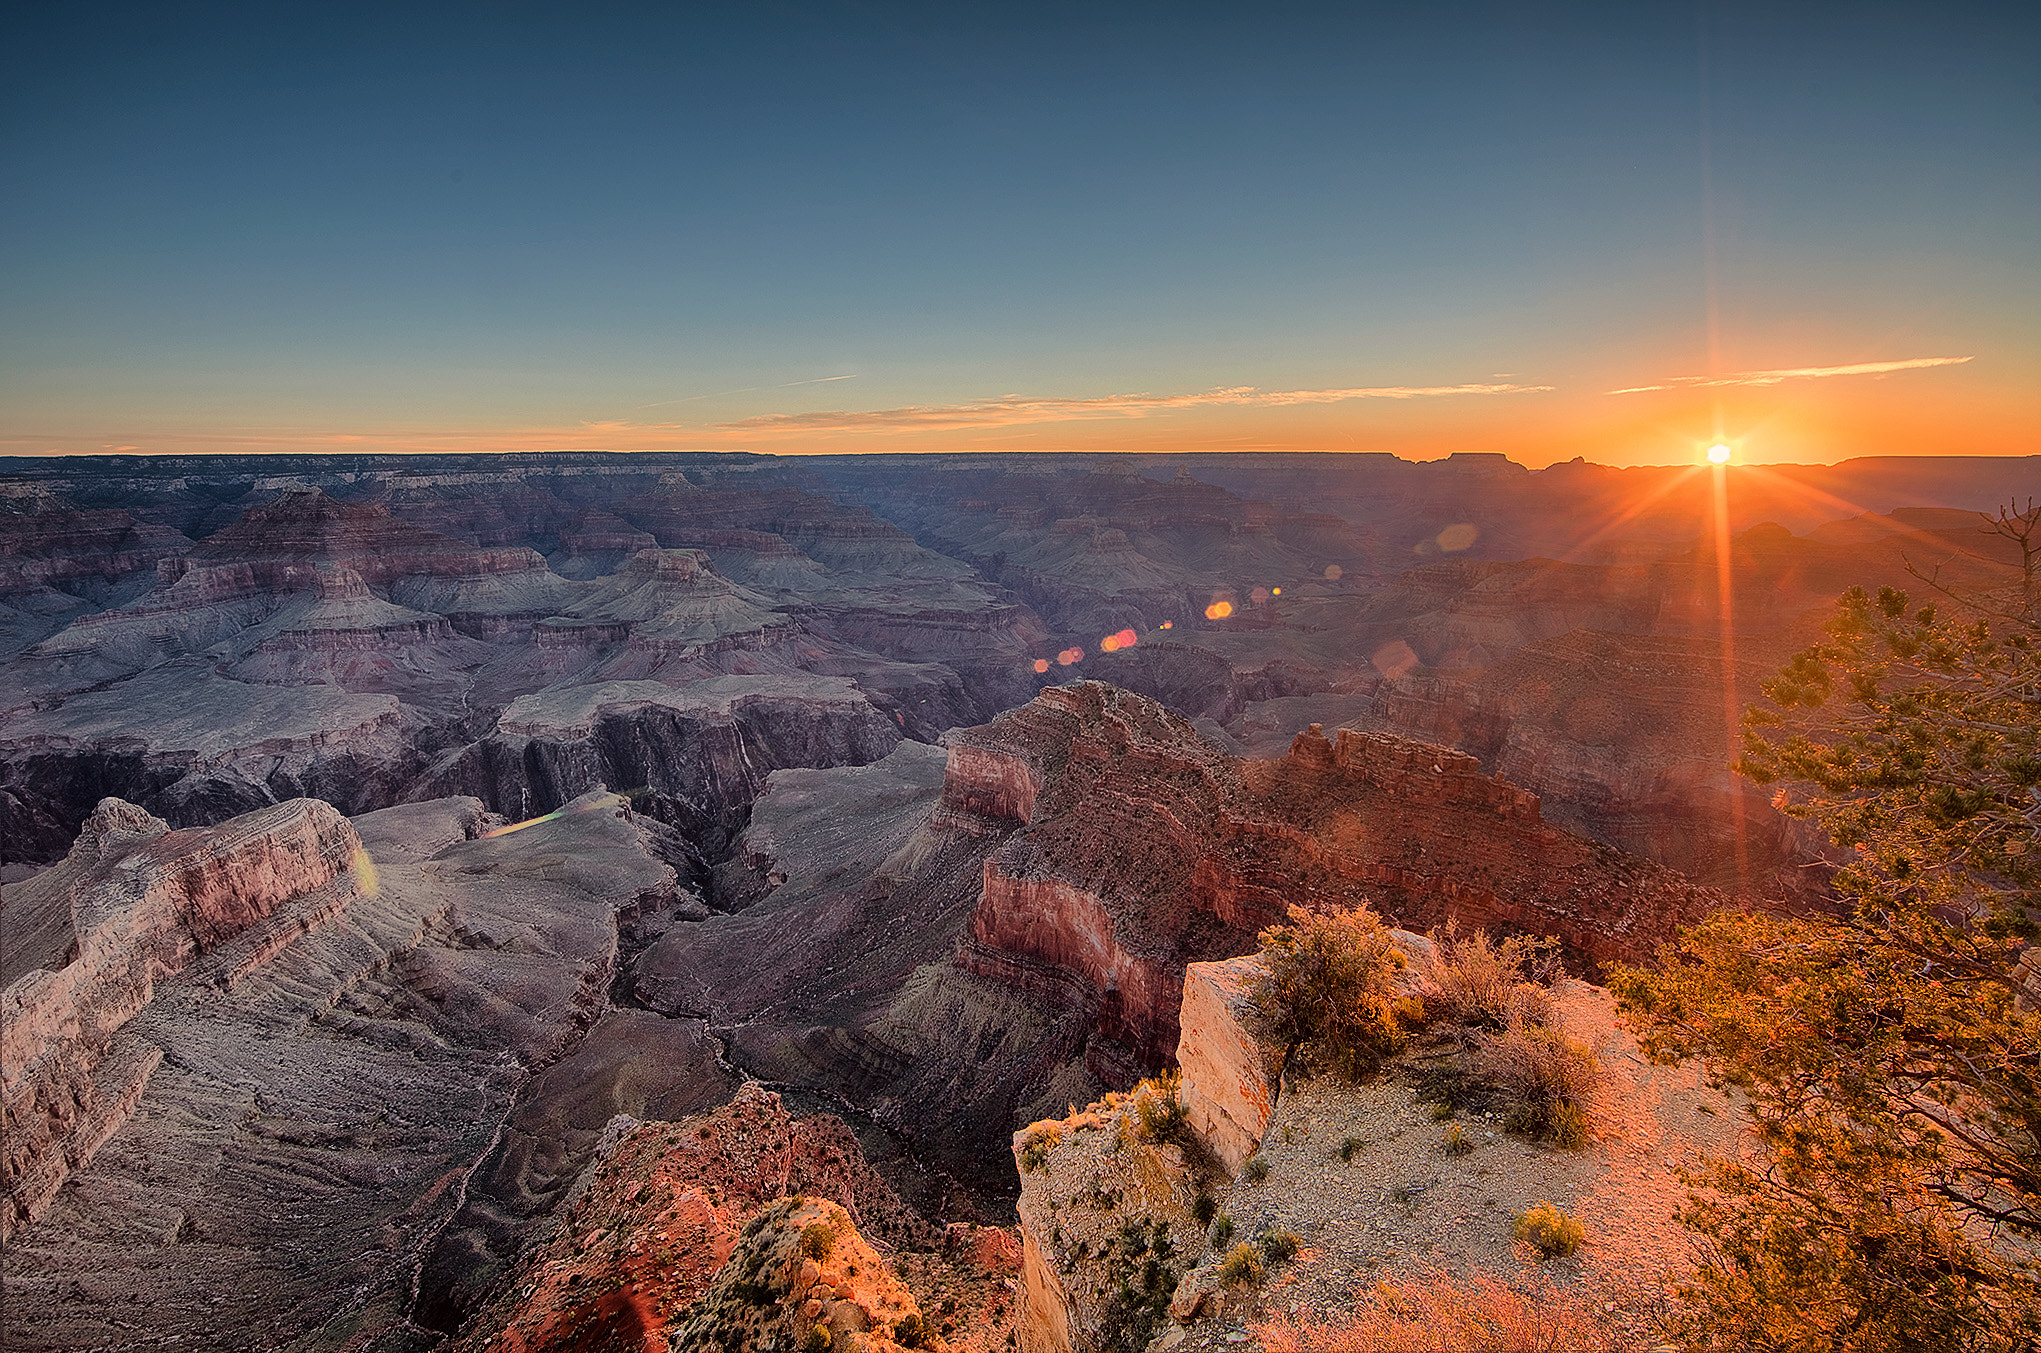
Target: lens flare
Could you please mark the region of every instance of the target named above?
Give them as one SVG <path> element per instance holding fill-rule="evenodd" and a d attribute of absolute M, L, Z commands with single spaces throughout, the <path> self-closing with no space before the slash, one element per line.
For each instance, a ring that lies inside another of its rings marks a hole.
<path fill-rule="evenodd" d="M 1706 452 L 1706 457 L 1709 463 L 1716 465 L 1726 465 L 1732 459 L 1733 449 L 1726 444 L 1718 443 L 1709 447 Z"/>
<path fill-rule="evenodd" d="M 1160 624 L 1159 628 L 1163 630 L 1168 630 L 1173 628 L 1173 622 L 1169 620 L 1165 620 Z"/>
<path fill-rule="evenodd" d="M 1217 600 L 1208 605 L 1205 611 L 1206 618 L 1215 620 L 1224 619 L 1230 616 L 1233 610 L 1232 602 L 1227 600 Z"/>
<path fill-rule="evenodd" d="M 1328 564 L 1322 573 L 1326 580 L 1337 582 L 1343 575 L 1343 568 L 1337 564 Z"/>
<path fill-rule="evenodd" d="M 1039 674 L 1045 673 L 1049 670 L 1050 664 L 1049 660 L 1045 659 L 1036 659 L 1032 665 L 1034 671 Z"/>

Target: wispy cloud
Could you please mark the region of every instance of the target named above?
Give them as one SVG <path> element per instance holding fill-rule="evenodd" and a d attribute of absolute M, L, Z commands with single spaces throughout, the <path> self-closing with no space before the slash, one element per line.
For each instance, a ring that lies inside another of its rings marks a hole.
<path fill-rule="evenodd" d="M 831 434 L 842 434 L 854 445 L 866 445 L 865 433 L 884 444 L 889 434 L 1017 427 L 1089 420 L 1134 419 L 1169 410 L 1215 406 L 1270 407 L 1367 399 L 1407 400 L 1460 395 L 1503 395 L 1548 391 L 1550 385 L 1480 384 L 1274 391 L 1237 386 L 1181 395 L 1129 394 L 1086 399 L 1010 396 L 974 402 L 874 410 L 767 415 L 716 425 L 617 418 L 585 421 L 569 425 L 461 429 L 422 428 L 357 431 L 300 428 L 142 431 L 127 428 L 117 434 L 125 449 L 247 451 L 374 451 L 400 453 L 578 450 L 739 450 L 766 444 L 776 451 L 801 450 L 800 437 L 815 437 L 817 450 L 831 445 Z M 93 436 L 0 432 L 0 454 L 69 454 L 111 449 L 104 430 Z"/>
<path fill-rule="evenodd" d="M 1733 373 L 1719 376 L 1688 376 L 1671 378 L 1661 383 L 1613 390 L 1610 394 L 1639 393 L 1679 388 L 1746 385 L 1761 386 L 1778 384 L 1789 380 L 1884 374 L 1904 370 L 1956 365 L 1974 360 L 1974 356 L 1929 357 L 1822 367 L 1807 367 Z"/>
<path fill-rule="evenodd" d="M 638 406 L 644 408 L 662 407 L 737 394 L 856 379 L 858 372 L 840 375 L 787 382 L 763 387 L 745 387 L 656 402 Z"/>
<path fill-rule="evenodd" d="M 975 402 L 939 405 L 915 405 L 868 411 L 831 411 L 765 415 L 717 425 L 726 430 L 756 433 L 805 433 L 868 430 L 951 430 L 1104 418 L 1136 418 L 1163 411 L 1206 406 L 1272 407 L 1364 399 L 1400 400 L 1459 395 L 1519 394 L 1551 390 L 1551 386 L 1512 384 L 1467 384 L 1447 386 L 1405 386 L 1263 392 L 1253 387 L 1229 387 L 1182 395 L 1129 394 L 1080 399 L 1011 395 Z"/>

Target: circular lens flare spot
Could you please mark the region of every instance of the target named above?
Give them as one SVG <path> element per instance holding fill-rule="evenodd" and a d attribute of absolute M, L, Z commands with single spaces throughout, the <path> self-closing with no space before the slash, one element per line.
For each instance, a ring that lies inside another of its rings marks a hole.
<path fill-rule="evenodd" d="M 1463 551 L 1471 547 L 1478 538 L 1479 532 L 1477 527 L 1470 523 L 1458 523 L 1447 526 L 1436 536 L 1436 543 L 1441 551 L 1450 553 Z"/>
<path fill-rule="evenodd" d="M 1272 596 L 1280 596 L 1282 593 L 1282 588 L 1278 586 L 1270 589 Z"/>
<path fill-rule="evenodd" d="M 1032 665 L 1035 672 L 1039 674 L 1045 673 L 1049 670 L 1050 664 L 1049 660 L 1045 659 L 1036 659 Z"/>
<path fill-rule="evenodd" d="M 1707 448 L 1706 457 L 1709 463 L 1716 465 L 1725 465 L 1730 462 L 1734 450 L 1726 444 L 1719 443 Z"/>
<path fill-rule="evenodd" d="M 1232 614 L 1233 606 L 1231 601 L 1222 599 L 1212 602 L 1205 610 L 1206 618 L 1216 620 L 1227 618 Z"/>
<path fill-rule="evenodd" d="M 1323 572 L 1323 576 L 1329 581 L 1338 581 L 1343 575 L 1343 568 L 1337 564 L 1328 564 Z"/>
<path fill-rule="evenodd" d="M 1163 630 L 1168 630 L 1173 628 L 1173 622 L 1169 620 L 1165 620 L 1160 624 L 1159 628 Z"/>

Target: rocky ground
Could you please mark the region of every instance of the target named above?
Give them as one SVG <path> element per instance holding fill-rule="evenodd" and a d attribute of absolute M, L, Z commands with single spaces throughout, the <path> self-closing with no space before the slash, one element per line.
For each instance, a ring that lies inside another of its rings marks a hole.
<path fill-rule="evenodd" d="M 1428 1074 L 1451 1055 L 1445 1042 L 1420 1043 L 1359 1084 L 1324 1076 L 1284 1089 L 1248 1167 L 1231 1176 L 1207 1151 L 1143 1143 L 1134 1100 L 1119 1100 L 1035 1129 L 1051 1144 L 1031 1170 L 1020 1133 L 1024 1231 L 1049 1261 L 1030 1273 L 1031 1350 L 1119 1347 L 1199 1349 L 1262 1348 L 1272 1331 L 1338 1320 L 1383 1282 L 1424 1284 L 1485 1278 L 1543 1301 L 1589 1313 L 1615 1349 L 1653 1348 L 1671 1283 L 1692 1266 L 1687 1236 L 1674 1218 L 1685 1192 L 1680 1170 L 1739 1149 L 1739 1117 L 1735 1100 L 1703 1085 L 1696 1070 L 1649 1066 L 1616 1019 L 1606 990 L 1567 980 L 1554 991 L 1559 1023 L 1571 1034 L 1598 1045 L 1606 1078 L 1591 1108 L 1591 1138 L 1580 1149 L 1563 1149 L 1508 1132 L 1500 1112 L 1442 1108 Z M 1581 1222 L 1587 1240 L 1572 1256 L 1545 1259 L 1514 1235 L 1514 1219 L 1539 1203 L 1552 1203 Z M 1297 1238 L 1295 1258 L 1277 1261 L 1258 1249 L 1262 1272 L 1254 1281 L 1228 1281 L 1220 1269 L 1231 1246 L 1276 1233 Z M 1090 1342 L 1067 1327 L 1111 1319 L 1115 1301 L 1142 1316 L 1144 1337 L 1131 1343 Z M 1446 1149 L 1446 1136 L 1457 1128 L 1472 1146 L 1462 1154 Z M 1144 1286 L 1142 1271 L 1150 1258 L 1162 1261 L 1164 1273 Z M 1058 1305 L 1085 1313 L 1056 1330 Z M 1201 1199 L 1212 1224 L 1196 1221 Z"/>

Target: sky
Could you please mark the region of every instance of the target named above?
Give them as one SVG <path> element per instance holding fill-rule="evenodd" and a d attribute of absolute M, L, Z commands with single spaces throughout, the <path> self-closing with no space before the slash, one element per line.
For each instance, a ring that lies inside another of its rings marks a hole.
<path fill-rule="evenodd" d="M 2005 3 L 1237 4 L 880 3 L 211 6 L 24 5 L 0 49 L 0 453 L 732 449 L 785 453 L 1022 450 L 1503 452 L 1524 463 L 1682 464 L 1719 440 L 1748 462 L 1829 462 L 1855 455 L 2041 453 L 2041 6 Z"/>

